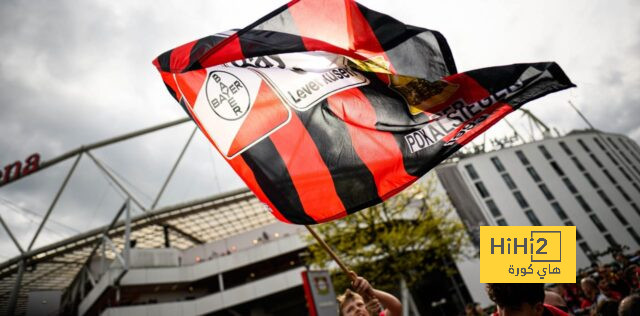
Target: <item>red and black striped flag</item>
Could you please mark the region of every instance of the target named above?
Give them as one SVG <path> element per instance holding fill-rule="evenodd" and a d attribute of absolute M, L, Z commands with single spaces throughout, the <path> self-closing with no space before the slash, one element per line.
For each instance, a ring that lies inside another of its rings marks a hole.
<path fill-rule="evenodd" d="M 439 32 L 407 25 L 350 0 L 302 0 L 291 2 L 243 29 L 210 36 L 178 47 L 159 56 L 154 62 L 170 92 L 260 200 L 267 204 L 279 220 L 299 224 L 311 224 L 333 220 L 378 203 L 396 194 L 506 115 L 526 102 L 573 85 L 556 63 L 521 64 L 481 69 L 458 74 L 447 42 Z"/>

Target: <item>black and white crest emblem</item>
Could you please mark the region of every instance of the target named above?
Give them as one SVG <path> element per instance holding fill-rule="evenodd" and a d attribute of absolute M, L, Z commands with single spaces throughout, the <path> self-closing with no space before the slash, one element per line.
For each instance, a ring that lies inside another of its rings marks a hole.
<path fill-rule="evenodd" d="M 223 71 L 212 71 L 207 78 L 206 89 L 206 96 L 210 106 L 217 115 L 226 120 L 236 120 L 242 118 L 248 111 L 251 100 L 248 90 L 240 79 L 231 73 Z"/>

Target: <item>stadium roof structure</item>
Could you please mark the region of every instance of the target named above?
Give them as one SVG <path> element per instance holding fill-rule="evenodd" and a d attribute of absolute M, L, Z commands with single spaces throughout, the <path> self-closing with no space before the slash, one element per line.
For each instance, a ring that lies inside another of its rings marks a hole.
<path fill-rule="evenodd" d="M 265 208 L 263 204 L 248 190 L 241 189 L 235 191 L 168 207 L 136 216 L 131 219 L 131 240 L 136 240 L 136 248 L 162 248 L 165 244 L 164 229 L 168 227 L 172 248 L 186 249 L 199 244 L 215 241 L 275 222 L 276 220 Z M 0 264 L 0 314 L 6 314 L 10 295 L 14 290 L 20 269 L 24 269 L 15 314 L 22 314 L 26 311 L 27 295 L 30 290 L 63 290 L 70 291 L 81 272 L 89 262 L 106 234 L 120 252 L 124 248 L 125 219 L 121 219 L 112 223 L 35 250 L 30 251 Z M 115 253 L 108 249 L 106 256 L 114 259 Z"/>
<path fill-rule="evenodd" d="M 219 240 L 278 221 L 249 189 L 240 189 L 212 196 L 155 209 L 156 204 L 192 138 L 192 133 L 172 171 L 166 180 L 153 205 L 148 209 L 141 205 L 113 175 L 91 154 L 92 150 L 190 121 L 185 118 L 119 136 L 92 144 L 83 146 L 40 164 L 39 170 L 43 169 L 73 157 L 77 157 L 50 208 L 44 216 L 36 233 L 28 248 L 23 250 L 0 215 L 0 223 L 20 251 L 20 255 L 0 263 L 0 315 L 10 314 L 25 315 L 29 292 L 40 290 L 63 290 L 62 305 L 76 300 L 81 288 L 80 284 L 87 281 L 88 267 L 95 254 L 103 253 L 97 249 L 102 245 L 105 249 L 105 258 L 114 259 L 125 247 L 126 222 L 130 221 L 129 240 L 136 240 L 136 248 L 162 248 L 166 246 L 168 236 L 172 248 L 184 250 L 194 246 Z M 89 156 L 94 162 L 128 197 L 113 219 L 111 223 L 36 249 L 31 249 L 39 233 L 47 220 L 75 167 L 83 154 Z M 135 216 L 129 217 L 132 201 L 144 212 Z"/>

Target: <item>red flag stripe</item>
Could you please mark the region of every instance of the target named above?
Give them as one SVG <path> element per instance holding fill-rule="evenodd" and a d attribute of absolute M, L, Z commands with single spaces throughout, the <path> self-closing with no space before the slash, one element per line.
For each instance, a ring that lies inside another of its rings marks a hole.
<path fill-rule="evenodd" d="M 175 72 L 183 70 L 190 62 L 190 53 L 193 47 L 198 41 L 193 41 L 183 45 L 176 48 L 171 52 L 170 59 L 170 67 L 171 71 Z"/>
<path fill-rule="evenodd" d="M 352 45 L 360 55 L 370 58 L 382 56 L 389 66 L 389 70 L 395 74 L 395 70 L 379 41 L 372 29 L 370 25 L 361 12 L 356 2 L 352 1 L 348 1 L 348 7 L 349 13 L 348 15 L 350 28 L 349 32 L 352 37 Z"/>
<path fill-rule="evenodd" d="M 348 29 L 345 0 L 327 0 L 325 1 L 303 1 L 293 2 L 289 4 L 289 10 L 296 24 L 306 46 L 309 50 L 308 44 L 305 38 L 314 38 L 345 50 L 350 50 L 350 35 L 346 31 Z"/>
<path fill-rule="evenodd" d="M 403 155 L 392 133 L 376 130 L 375 125 L 377 120 L 375 110 L 365 95 L 358 89 L 350 89 L 329 97 L 328 102 L 332 112 L 345 121 L 354 149 L 373 175 L 375 180 L 379 196 L 383 199 L 396 193 L 399 186 L 403 187 L 404 183 L 414 181 L 418 178 L 407 173 L 404 167 Z"/>
<path fill-rule="evenodd" d="M 293 115 L 289 123 L 270 136 L 270 138 L 286 165 L 303 207 L 305 211 L 310 217 L 319 222 L 323 222 L 334 218 L 346 216 L 345 208 L 336 191 L 331 174 L 321 157 L 315 144 L 297 115 Z M 312 192 L 321 192 L 321 194 L 309 194 Z"/>
<path fill-rule="evenodd" d="M 180 101 L 183 96 L 181 92 L 179 90 L 176 82 L 174 77 L 172 73 L 161 71 L 160 73 L 163 80 L 165 84 L 169 86 L 172 89 L 176 96 L 176 100 Z"/>
<path fill-rule="evenodd" d="M 189 107 L 193 108 L 198 95 L 206 79 L 207 75 L 207 71 L 204 69 L 200 69 L 192 71 L 183 73 L 175 74 L 176 82 L 180 92 L 185 98 L 187 102 Z"/>
<path fill-rule="evenodd" d="M 245 59 L 243 55 L 239 37 L 238 37 L 237 33 L 235 33 L 229 37 L 221 42 L 209 51 L 199 60 L 202 67 L 205 68 L 214 66 L 233 61 Z"/>

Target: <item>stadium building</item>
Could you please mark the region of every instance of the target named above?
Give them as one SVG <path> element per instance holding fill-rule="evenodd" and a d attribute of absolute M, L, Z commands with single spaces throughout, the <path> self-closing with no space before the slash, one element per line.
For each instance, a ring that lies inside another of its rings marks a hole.
<path fill-rule="evenodd" d="M 52 314 L 69 315 L 303 315 L 309 314 L 301 274 L 306 268 L 303 259 L 308 243 L 303 226 L 285 224 L 277 221 L 248 190 L 239 190 L 207 199 L 165 208 L 141 216 L 126 218 L 128 203 L 122 206 L 115 221 L 111 224 L 31 252 L 25 261 L 15 258 L 2 264 L 1 274 L 4 293 L 10 294 L 17 278 L 22 279 L 15 313 L 30 315 Z M 460 310 L 471 299 L 459 274 L 452 277 L 434 275 L 431 281 L 439 284 L 427 303 L 434 301 L 442 305 L 433 308 Z M 3 303 L 2 314 L 8 314 L 7 304 Z"/>

